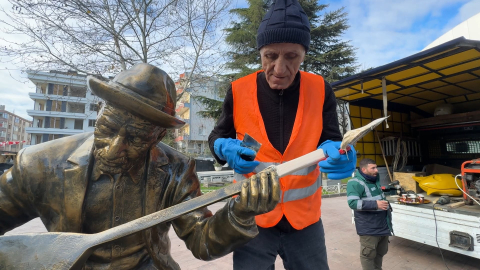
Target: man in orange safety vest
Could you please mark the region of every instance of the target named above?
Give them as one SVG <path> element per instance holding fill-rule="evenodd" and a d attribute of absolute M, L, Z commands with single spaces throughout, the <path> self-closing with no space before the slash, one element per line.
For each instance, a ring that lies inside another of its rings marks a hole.
<path fill-rule="evenodd" d="M 222 164 L 228 163 L 235 171 L 235 180 L 241 180 L 259 172 L 270 165 L 283 163 L 313 151 L 320 147 L 330 157 L 319 164 L 297 171 L 290 175 L 280 178 L 282 197 L 275 209 L 267 213 L 256 216 L 255 221 L 258 227 L 258 235 L 247 244 L 234 250 L 234 269 L 273 269 L 277 255 L 281 255 L 286 269 L 328 269 L 324 232 L 321 217 L 321 171 L 327 173 L 331 179 L 342 179 L 352 175 L 356 164 L 356 154 L 354 148 L 345 155 L 339 155 L 339 150 L 341 138 L 336 111 L 336 102 L 332 87 L 320 76 L 298 70 L 310 45 L 310 30 L 308 18 L 297 0 L 277 0 L 266 14 L 259 27 L 257 37 L 257 47 L 260 52 L 263 70 L 248 75 L 233 82 L 226 95 L 222 113 L 217 124 L 209 137 L 209 146 L 217 161 Z M 239 144 L 247 133 L 262 145 L 258 153 Z M 262 183 L 251 182 L 249 187 L 258 187 L 258 196 L 269 196 L 263 193 Z M 252 160 L 244 159 L 245 156 L 250 156 Z"/>

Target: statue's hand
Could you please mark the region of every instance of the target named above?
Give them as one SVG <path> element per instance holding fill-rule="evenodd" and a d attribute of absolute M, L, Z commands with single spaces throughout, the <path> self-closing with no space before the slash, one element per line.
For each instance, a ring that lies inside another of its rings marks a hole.
<path fill-rule="evenodd" d="M 263 214 L 273 210 L 276 206 L 280 199 L 281 191 L 278 177 L 275 170 L 267 168 L 259 173 L 252 176 L 242 184 L 242 189 L 240 195 L 234 199 L 231 210 L 236 217 L 243 219 L 248 219 L 260 214 Z"/>

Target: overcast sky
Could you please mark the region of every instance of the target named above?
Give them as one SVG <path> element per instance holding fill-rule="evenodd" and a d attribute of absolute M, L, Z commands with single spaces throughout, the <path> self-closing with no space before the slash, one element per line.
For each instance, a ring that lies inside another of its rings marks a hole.
<path fill-rule="evenodd" d="M 420 51 L 429 44 L 446 32 L 463 21 L 480 12 L 480 0 L 348 0 L 319 1 L 318 2 L 330 4 L 329 10 L 337 9 L 343 6 L 348 14 L 350 27 L 344 38 L 351 41 L 353 46 L 357 48 L 358 63 L 364 68 L 375 67 L 403 58 Z M 19 68 L 6 63 L 6 59 L 0 59 L 0 104 L 6 105 L 6 109 L 27 119 L 32 120 L 25 111 L 33 108 L 33 102 L 27 94 L 34 91 L 34 85 L 27 79 L 25 74 Z M 10 10 L 10 4 L 5 0 L 0 0 L 0 6 Z M 247 1 L 243 0 L 235 0 L 235 6 L 245 6 Z"/>

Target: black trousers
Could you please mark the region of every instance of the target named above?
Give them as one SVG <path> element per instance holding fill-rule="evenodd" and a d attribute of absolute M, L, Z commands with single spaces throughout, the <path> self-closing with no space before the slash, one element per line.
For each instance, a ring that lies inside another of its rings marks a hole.
<path fill-rule="evenodd" d="M 319 221 L 301 230 L 283 230 L 279 227 L 265 228 L 258 227 L 259 233 L 257 236 L 245 245 L 235 250 L 233 256 L 234 270 L 274 270 L 274 266 L 277 255 L 282 258 L 285 269 L 290 270 L 329 270 L 325 242 L 324 228 L 321 219 Z"/>

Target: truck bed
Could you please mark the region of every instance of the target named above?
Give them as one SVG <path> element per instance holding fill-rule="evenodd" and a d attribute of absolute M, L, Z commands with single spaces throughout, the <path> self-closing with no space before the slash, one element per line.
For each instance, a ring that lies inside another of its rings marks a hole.
<path fill-rule="evenodd" d="M 454 201 L 450 203 L 445 205 L 436 204 L 434 209 L 443 211 L 475 216 L 480 217 L 480 205 L 474 203 L 473 205 L 467 205 L 461 204 L 460 206 Z M 418 193 L 424 195 L 425 199 L 431 201 L 431 203 L 418 205 L 413 205 L 409 204 L 408 206 L 427 209 L 432 209 L 434 204 L 441 196 L 432 196 L 425 193 Z M 387 200 L 392 204 L 399 204 L 397 200 L 399 196 L 387 196 Z M 463 197 L 451 197 L 451 200 L 454 200 L 463 201 Z"/>
<path fill-rule="evenodd" d="M 392 215 L 393 228 L 395 236 L 403 238 L 437 247 L 437 239 L 440 248 L 480 259 L 480 206 L 476 204 L 472 206 L 461 205 L 455 208 L 451 206 L 452 203 L 445 205 L 435 205 L 435 218 L 434 214 L 433 204 L 440 196 L 427 196 L 425 193 L 425 199 L 433 201 L 429 204 L 415 205 L 411 205 L 399 204 L 397 201 L 398 197 L 392 196 L 386 196 L 390 202 L 393 210 Z M 453 231 L 468 234 L 473 244 L 473 250 L 465 250 L 454 246 L 450 246 L 450 236 Z"/>

